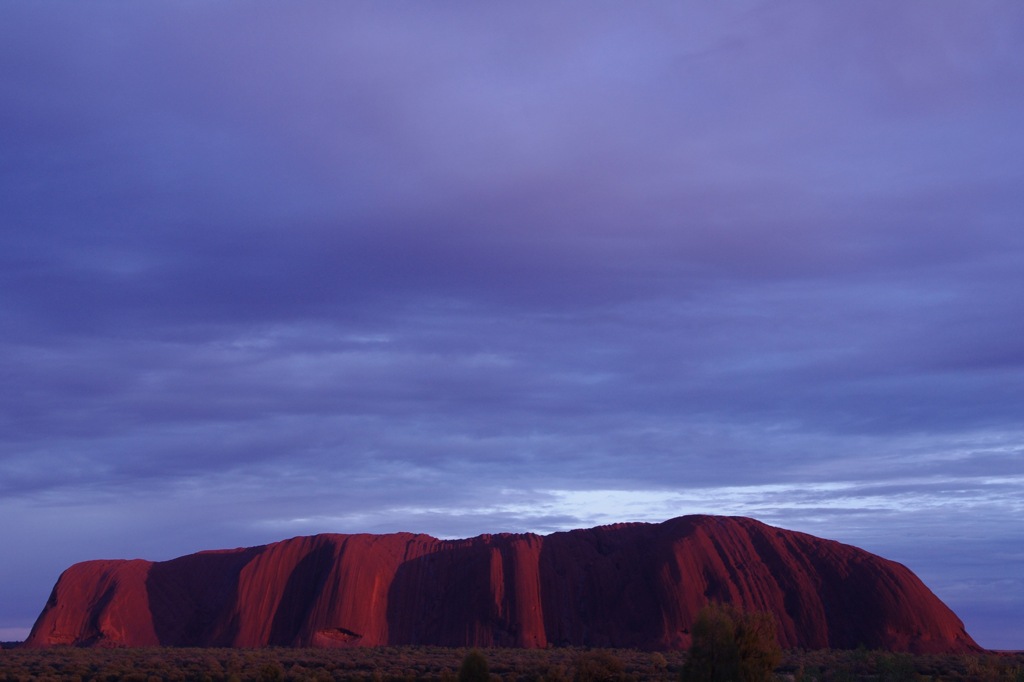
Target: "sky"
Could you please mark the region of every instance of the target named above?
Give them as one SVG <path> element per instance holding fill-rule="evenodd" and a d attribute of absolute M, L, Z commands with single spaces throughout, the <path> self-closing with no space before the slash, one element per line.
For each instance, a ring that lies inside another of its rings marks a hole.
<path fill-rule="evenodd" d="M 693 512 L 739 515 L 849 543 L 905 564 L 957 613 L 983 647 L 1024 650 L 1024 262 L 1024 5 L 1016 0 L 865 2 L 270 2 L 9 0 L 0 5 L 0 633 L 0 641 L 24 638 L 63 568 L 95 557 L 165 559 L 204 549 L 248 546 L 313 533 L 414 531 L 455 538 L 500 531 L 545 533 L 621 521 L 659 521 Z"/>

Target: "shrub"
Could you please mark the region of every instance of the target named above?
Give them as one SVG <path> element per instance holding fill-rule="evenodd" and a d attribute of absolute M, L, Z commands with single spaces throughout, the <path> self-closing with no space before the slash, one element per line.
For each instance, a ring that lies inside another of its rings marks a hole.
<path fill-rule="evenodd" d="M 260 682 L 276 682 L 284 680 L 284 670 L 278 663 L 267 663 L 260 668 L 257 679 Z"/>
<path fill-rule="evenodd" d="M 621 660 L 609 652 L 600 650 L 581 653 L 576 659 L 573 682 L 596 682 L 620 680 L 624 677 L 625 666 Z"/>
<path fill-rule="evenodd" d="M 472 649 L 463 659 L 458 675 L 458 682 L 490 682 L 489 666 L 486 658 L 478 649 Z"/>
<path fill-rule="evenodd" d="M 699 612 L 692 629 L 692 643 L 682 676 L 683 682 L 763 682 L 769 679 L 772 672 L 781 660 L 781 651 L 776 638 L 774 619 L 771 614 L 760 612 L 741 612 L 737 608 L 711 603 Z"/>

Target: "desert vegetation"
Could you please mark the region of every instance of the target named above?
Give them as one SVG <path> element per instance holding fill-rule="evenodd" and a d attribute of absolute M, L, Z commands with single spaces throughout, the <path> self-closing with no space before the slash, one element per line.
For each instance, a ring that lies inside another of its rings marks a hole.
<path fill-rule="evenodd" d="M 382 647 L 327 650 L 278 648 L 248 649 L 161 648 L 142 649 L 18 648 L 0 650 L 0 681 L 136 682 L 181 681 L 302 681 L 403 682 L 409 680 L 458 681 L 471 650 L 436 647 Z M 918 655 L 862 650 L 786 651 L 767 679 L 782 682 L 1024 682 L 1024 654 Z M 686 651 L 651 652 L 615 649 L 556 648 L 537 650 L 507 648 L 479 650 L 491 682 L 586 682 L 601 680 L 625 682 L 680 681 L 687 661 Z M 479 674 L 479 659 L 465 673 Z"/>
<path fill-rule="evenodd" d="M 743 612 L 729 605 L 710 603 L 699 612 L 693 626 L 692 643 L 682 674 L 682 682 L 767 682 L 781 661 L 782 655 L 776 636 L 775 622 L 771 614 L 764 612 Z"/>

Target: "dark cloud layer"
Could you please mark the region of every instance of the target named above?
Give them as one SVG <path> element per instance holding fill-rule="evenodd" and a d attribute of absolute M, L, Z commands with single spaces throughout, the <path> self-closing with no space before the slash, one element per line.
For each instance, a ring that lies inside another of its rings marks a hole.
<path fill-rule="evenodd" d="M 986 647 L 1021 648 L 1024 636 L 1015 615 L 1024 605 L 1024 485 L 1024 274 L 1024 161 L 1024 11 L 1015 3 L 741 3 L 720 7 L 442 4 L 96 3 L 10 2 L 0 9 L 0 495 L 8 560 L 0 568 L 0 637 L 23 637 L 62 567 L 97 555 L 166 558 L 201 548 L 258 543 L 307 532 L 416 530 L 454 537 L 499 530 L 544 532 L 617 520 L 658 520 L 692 511 L 736 513 L 850 542 L 909 564 L 964 618 L 971 633 Z"/>

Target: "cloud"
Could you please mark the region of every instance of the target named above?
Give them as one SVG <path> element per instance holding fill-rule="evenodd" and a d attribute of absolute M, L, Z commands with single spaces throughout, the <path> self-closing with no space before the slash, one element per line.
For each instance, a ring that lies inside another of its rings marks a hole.
<path fill-rule="evenodd" d="M 697 510 L 746 514 L 895 554 L 978 618 L 968 626 L 984 643 L 1016 641 L 994 599 L 1020 560 L 1005 553 L 1020 509 L 1022 234 L 1022 18 L 1018 5 L 862 4 L 854 7 L 761 3 L 706 9 L 521 6 L 415 8 L 148 3 L 131 9 L 40 2 L 6 4 L 0 24 L 0 197 L 6 228 L 0 239 L 0 512 L 27 522 L 0 537 L 24 557 L 0 581 L 18 587 L 0 629 L 27 624 L 59 569 L 94 553 L 159 558 L 215 546 L 268 542 L 290 532 L 415 530 L 455 536 L 502 530 L 550 531 L 627 518 L 651 520 Z M 968 537 L 979 563 L 950 558 Z"/>

